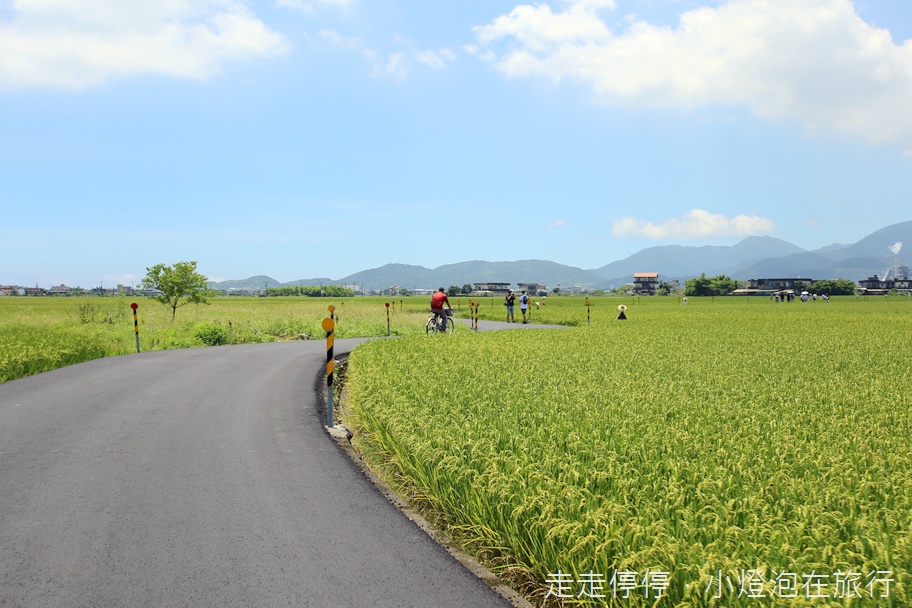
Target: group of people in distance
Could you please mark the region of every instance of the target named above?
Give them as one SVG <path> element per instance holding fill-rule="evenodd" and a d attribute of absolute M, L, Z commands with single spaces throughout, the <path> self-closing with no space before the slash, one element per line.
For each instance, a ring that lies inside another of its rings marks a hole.
<path fill-rule="evenodd" d="M 436 293 L 432 296 L 431 303 L 431 311 L 435 316 L 438 323 L 438 327 L 445 327 L 447 313 L 446 310 L 451 308 L 448 298 L 444 288 L 440 287 Z M 515 322 L 514 310 L 516 297 L 513 290 L 509 290 L 504 303 L 507 310 L 506 317 L 508 322 Z M 528 323 L 527 319 L 527 315 L 529 308 L 530 298 L 524 289 L 519 299 L 522 318 L 522 323 Z"/>
<path fill-rule="evenodd" d="M 451 309 L 448 298 L 444 288 L 440 287 L 436 293 L 432 296 L 431 305 L 431 312 L 435 315 L 438 326 L 442 332 L 446 322 L 447 310 Z M 514 314 L 516 297 L 512 288 L 505 297 L 504 303 L 506 307 L 506 321 L 516 323 Z M 529 309 L 530 300 L 529 296 L 525 290 L 523 290 L 520 297 L 520 307 L 524 325 L 528 323 L 527 316 Z M 619 314 L 617 320 L 627 320 L 626 313 L 627 307 L 623 304 L 618 306 Z M 536 304 L 537 307 L 544 303 L 544 296 L 541 302 Z M 687 304 L 687 298 L 684 298 L 684 304 Z"/>
<path fill-rule="evenodd" d="M 506 322 L 515 322 L 514 310 L 516 297 L 514 291 L 511 289 L 505 298 L 506 314 Z M 520 305 L 521 313 L 523 318 L 522 323 L 527 324 L 527 314 L 529 306 L 529 297 L 525 290 L 523 290 L 520 299 Z"/>

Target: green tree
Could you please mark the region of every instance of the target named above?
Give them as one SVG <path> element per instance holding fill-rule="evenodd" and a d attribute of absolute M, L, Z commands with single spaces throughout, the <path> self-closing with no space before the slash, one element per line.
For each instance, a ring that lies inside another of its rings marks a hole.
<path fill-rule="evenodd" d="M 553 288 L 552 292 L 554 295 L 558 295 L 560 292 L 560 288 L 558 287 L 554 287 L 556 288 Z"/>
<path fill-rule="evenodd" d="M 846 279 L 838 279 L 834 280 L 823 280 L 817 281 L 810 285 L 809 290 L 815 293 L 833 295 L 853 295 L 856 289 L 856 285 L 853 281 Z"/>
<path fill-rule="evenodd" d="M 663 281 L 660 281 L 658 287 L 656 291 L 656 295 L 662 295 L 666 296 L 670 294 L 674 291 L 674 285 L 671 283 Z"/>
<path fill-rule="evenodd" d="M 685 296 L 703 296 L 712 295 L 710 292 L 710 279 L 705 276 L 705 273 L 701 273 L 700 277 L 699 277 L 685 281 Z"/>
<path fill-rule="evenodd" d="M 471 294 L 473 290 L 473 286 L 470 284 L 464 284 L 461 289 L 461 294 L 463 295 L 467 295 Z"/>
<path fill-rule="evenodd" d="M 632 284 L 629 283 L 612 289 L 608 292 L 612 295 L 619 295 L 617 296 L 629 295 L 633 293 L 635 288 L 636 287 Z"/>
<path fill-rule="evenodd" d="M 732 292 L 740 286 L 739 282 L 725 275 L 719 275 L 710 278 L 705 276 L 702 272 L 700 277 L 688 280 L 685 284 L 685 295 L 690 296 L 709 296 L 726 295 Z"/>
<path fill-rule="evenodd" d="M 446 292 L 448 296 L 456 296 L 460 294 L 460 287 L 459 287 L 455 285 L 451 285 L 447 290 Z"/>
<path fill-rule="evenodd" d="M 175 318 L 177 308 L 193 303 L 197 304 L 208 303 L 208 299 L 213 294 L 208 288 L 208 279 L 203 275 L 196 272 L 197 261 L 178 262 L 171 266 L 160 264 L 147 268 L 147 275 L 142 282 L 143 288 L 158 290 L 162 294 L 155 297 L 159 302 L 166 304 L 172 308 L 172 322 Z"/>
<path fill-rule="evenodd" d="M 322 286 L 288 286 L 276 287 L 267 289 L 266 294 L 268 297 L 291 296 L 322 297 L 334 297 L 345 298 L 354 296 L 354 292 L 352 289 L 337 285 L 326 285 Z"/>

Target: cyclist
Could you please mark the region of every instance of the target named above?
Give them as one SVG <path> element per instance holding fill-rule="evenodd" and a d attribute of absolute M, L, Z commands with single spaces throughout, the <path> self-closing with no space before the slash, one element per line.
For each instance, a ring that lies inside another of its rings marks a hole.
<path fill-rule="evenodd" d="M 438 326 L 440 332 L 445 332 L 446 328 L 446 320 L 447 318 L 446 309 L 451 308 L 448 298 L 443 287 L 440 287 L 438 291 L 432 296 L 431 303 L 431 312 L 435 315 Z"/>

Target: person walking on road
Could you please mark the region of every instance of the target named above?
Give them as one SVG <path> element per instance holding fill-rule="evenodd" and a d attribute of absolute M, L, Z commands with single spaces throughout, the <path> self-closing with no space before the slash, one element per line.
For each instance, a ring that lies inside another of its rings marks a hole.
<path fill-rule="evenodd" d="M 435 315 L 437 324 L 440 332 L 445 332 L 447 315 L 446 310 L 451 308 L 448 298 L 444 288 L 440 287 L 438 291 L 432 296 L 431 303 L 431 312 Z"/>
<path fill-rule="evenodd" d="M 521 294 L 520 301 L 520 306 L 523 319 L 522 323 L 525 324 L 527 323 L 527 314 L 529 302 L 529 297 L 524 289 Z"/>
<path fill-rule="evenodd" d="M 507 322 L 515 322 L 514 311 L 515 299 L 515 295 L 513 290 L 509 290 L 508 294 L 505 298 L 506 314 L 506 318 Z"/>

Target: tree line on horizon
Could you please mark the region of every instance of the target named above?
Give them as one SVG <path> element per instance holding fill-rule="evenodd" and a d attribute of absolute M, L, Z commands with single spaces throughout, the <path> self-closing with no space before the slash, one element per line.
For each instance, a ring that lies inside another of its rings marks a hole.
<path fill-rule="evenodd" d="M 730 294 L 741 287 L 741 282 L 722 274 L 712 277 L 707 277 L 704 273 L 699 277 L 686 281 L 684 296 L 721 296 Z M 846 279 L 828 279 L 812 282 L 807 285 L 807 290 L 816 293 L 834 295 L 853 295 L 856 291 L 856 285 L 853 281 Z"/>

